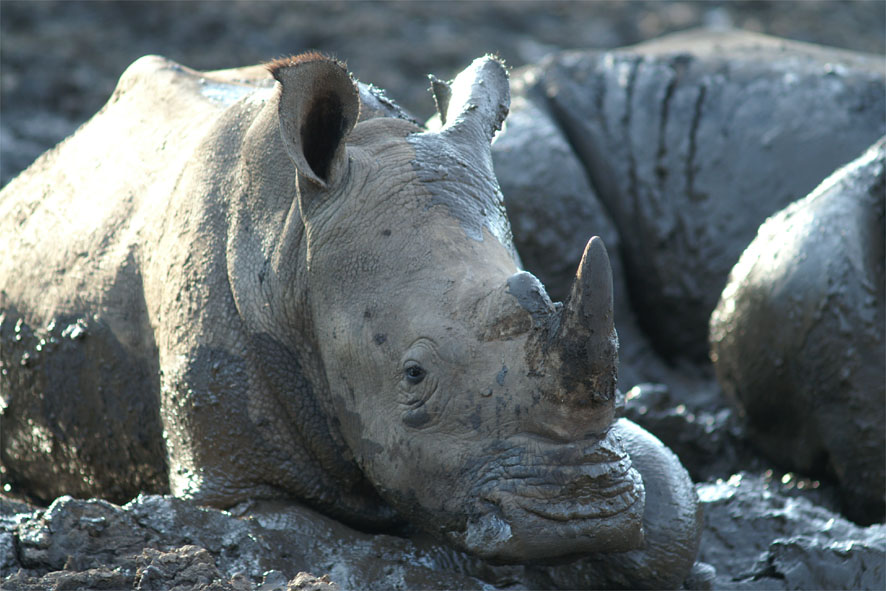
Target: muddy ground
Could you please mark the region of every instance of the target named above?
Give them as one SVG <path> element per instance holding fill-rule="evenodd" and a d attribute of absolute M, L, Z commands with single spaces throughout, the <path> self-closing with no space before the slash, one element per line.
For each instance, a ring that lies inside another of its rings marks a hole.
<path fill-rule="evenodd" d="M 65 2 L 4 0 L 0 6 L 0 186 L 93 114 L 108 98 L 120 73 L 135 59 L 149 53 L 161 54 L 199 70 L 246 65 L 309 49 L 318 49 L 345 60 L 359 79 L 379 85 L 420 118 L 429 117 L 434 106 L 426 90 L 428 72 L 447 79 L 484 52 L 498 53 L 513 67 L 533 62 L 558 49 L 609 48 L 635 43 L 666 33 L 702 25 L 729 26 L 862 51 L 883 53 L 886 48 L 886 10 L 882 1 L 674 2 L 302 2 Z"/>
<path fill-rule="evenodd" d="M 158 53 L 200 70 L 249 64 L 316 48 L 345 60 L 358 78 L 382 87 L 420 120 L 430 115 L 434 105 L 426 89 L 428 72 L 447 79 L 481 53 L 498 52 L 513 68 L 534 62 L 559 49 L 618 47 L 694 26 L 736 27 L 804 41 L 881 54 L 886 53 L 886 4 L 879 0 L 867 2 L 407 2 L 299 3 L 265 2 L 29 2 L 0 1 L 0 184 L 4 184 L 41 153 L 72 132 L 105 102 L 124 67 L 143 54 Z M 0 498 L 0 565 L 5 587 L 26 589 L 94 587 L 160 588 L 174 584 L 189 588 L 283 588 L 302 568 L 318 575 L 328 572 L 345 587 L 382 588 L 421 586 L 483 588 L 484 584 L 512 588 L 570 584 L 547 572 L 492 569 L 463 557 L 440 556 L 413 540 L 348 532 L 350 546 L 323 545 L 326 520 L 302 509 L 285 509 L 272 519 L 260 511 L 242 510 L 247 519 L 155 497 L 144 497 L 124 507 L 61 498 L 45 513 Z M 708 520 L 700 558 L 719 567 L 715 588 L 877 588 L 886 578 L 884 525 L 861 529 L 841 518 L 829 484 L 779 472 L 748 447 L 731 416 L 716 414 L 691 416 L 664 390 L 653 387 L 635 390 L 627 414 L 675 448 L 696 478 Z M 287 544 L 302 545 L 298 556 L 267 549 Z M 368 560 L 378 571 L 359 571 Z M 278 523 L 295 524 L 283 533 Z M 694 581 L 698 589 L 713 582 Z"/>

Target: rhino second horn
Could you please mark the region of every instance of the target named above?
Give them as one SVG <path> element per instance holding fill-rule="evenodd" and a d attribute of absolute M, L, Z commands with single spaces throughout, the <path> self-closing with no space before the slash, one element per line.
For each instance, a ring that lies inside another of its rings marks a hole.
<path fill-rule="evenodd" d="M 612 273 L 608 254 L 601 238 L 595 236 L 587 244 L 569 295 L 560 313 L 559 324 L 553 338 L 553 346 L 560 359 L 562 374 L 561 383 L 566 390 L 569 401 L 579 406 L 614 400 L 617 375 L 617 356 L 618 344 L 614 326 Z"/>

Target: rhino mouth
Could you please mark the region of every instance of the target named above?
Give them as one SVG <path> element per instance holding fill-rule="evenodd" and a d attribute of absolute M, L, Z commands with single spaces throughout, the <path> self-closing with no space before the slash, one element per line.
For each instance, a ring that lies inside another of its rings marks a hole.
<path fill-rule="evenodd" d="M 539 517 L 556 521 L 572 521 L 578 519 L 599 519 L 614 516 L 627 510 L 642 498 L 641 492 L 638 486 L 639 475 L 632 469 L 630 460 L 625 459 L 615 462 L 608 462 L 604 464 L 592 464 L 554 473 L 551 479 L 567 479 L 563 484 L 525 484 L 520 489 L 512 491 L 514 502 L 522 509 Z"/>
<path fill-rule="evenodd" d="M 487 481 L 478 495 L 486 505 L 480 517 L 468 522 L 465 539 L 472 552 L 502 561 L 518 561 L 550 558 L 592 552 L 618 552 L 631 550 L 643 543 L 642 518 L 645 501 L 645 491 L 640 474 L 634 467 L 620 440 L 610 431 L 602 439 L 567 444 L 527 437 L 511 442 L 513 446 L 499 458 L 503 467 L 497 478 Z"/>

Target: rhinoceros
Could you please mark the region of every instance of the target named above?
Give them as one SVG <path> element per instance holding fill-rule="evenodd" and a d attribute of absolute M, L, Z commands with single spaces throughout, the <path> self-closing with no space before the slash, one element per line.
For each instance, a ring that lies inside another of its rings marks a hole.
<path fill-rule="evenodd" d="M 521 269 L 491 162 L 490 142 L 509 111 L 507 70 L 493 57 L 480 58 L 448 85 L 435 84 L 441 125 L 433 132 L 413 122 L 377 91 L 354 81 L 340 62 L 312 53 L 249 69 L 199 73 L 157 56 L 143 57 L 127 69 L 106 106 L 71 137 L 39 159 L 0 193 L 0 357 L 3 363 L 2 460 L 9 480 L 45 500 L 66 493 L 126 500 L 141 490 L 165 491 L 201 503 L 225 508 L 249 498 L 287 497 L 360 527 L 377 530 L 407 521 L 479 557 L 510 563 L 608 552 L 614 579 L 679 586 L 694 562 L 700 530 L 698 504 L 691 481 L 676 456 L 644 430 L 618 416 L 617 335 L 613 323 L 611 269 L 600 238 L 589 240 L 565 304 L 554 304 L 537 278 Z"/>
<path fill-rule="evenodd" d="M 744 414 L 755 444 L 780 465 L 819 477 L 829 477 L 840 482 L 843 511 L 858 523 L 881 523 L 886 515 L 886 406 L 886 323 L 886 281 L 884 239 L 886 232 L 886 137 L 882 139 L 822 182 L 816 190 L 767 219 L 733 269 L 711 320 L 711 357 L 724 391 Z"/>

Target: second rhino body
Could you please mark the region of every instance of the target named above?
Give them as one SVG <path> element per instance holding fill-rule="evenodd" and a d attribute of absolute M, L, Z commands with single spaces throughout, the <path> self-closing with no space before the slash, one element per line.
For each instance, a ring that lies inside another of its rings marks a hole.
<path fill-rule="evenodd" d="M 45 499 L 68 493 L 126 499 L 142 490 L 164 491 L 222 508 L 255 497 L 289 496 L 352 524 L 379 529 L 406 520 L 479 557 L 512 562 L 614 552 L 600 575 L 625 585 L 678 586 L 693 567 L 700 529 L 697 499 L 687 474 L 674 455 L 640 427 L 617 417 L 617 338 L 613 324 L 611 270 L 601 240 L 590 240 L 566 303 L 553 304 L 536 278 L 520 269 L 490 158 L 490 141 L 508 112 L 509 92 L 505 69 L 491 57 L 478 60 L 438 95 L 442 127 L 431 132 L 405 118 L 383 97 L 355 83 L 339 63 L 311 54 L 276 62 L 264 69 L 198 73 L 158 57 L 142 58 L 125 73 L 109 103 L 90 122 L 10 183 L 0 196 L 0 359 L 3 363 L 2 461 L 13 481 Z"/>

